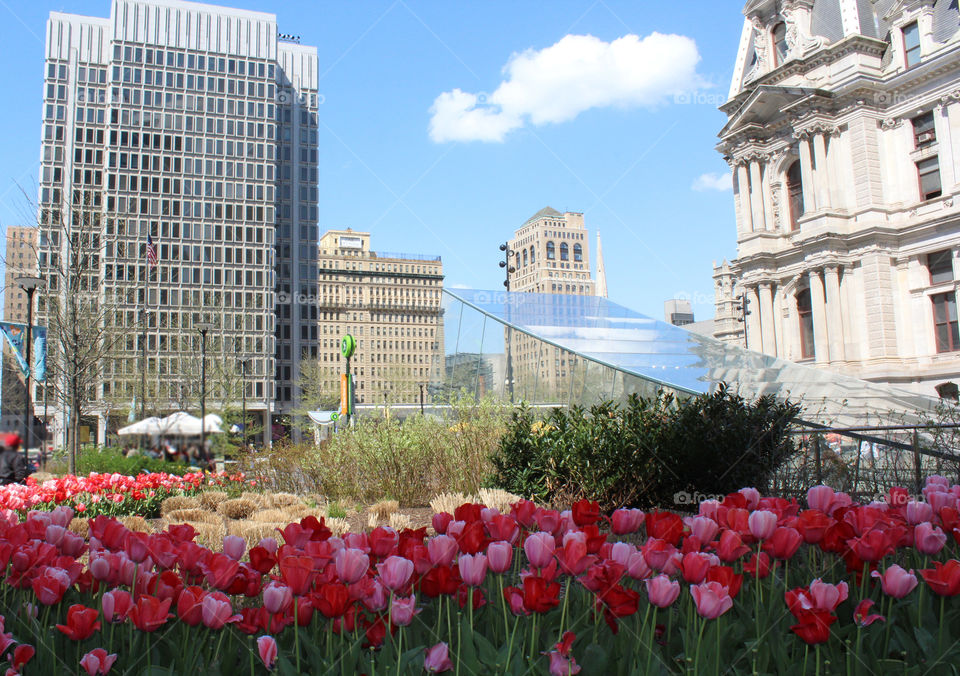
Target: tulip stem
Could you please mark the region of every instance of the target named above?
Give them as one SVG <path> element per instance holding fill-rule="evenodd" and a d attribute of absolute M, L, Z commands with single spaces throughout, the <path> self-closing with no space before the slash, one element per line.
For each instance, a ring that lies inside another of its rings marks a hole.
<path fill-rule="evenodd" d="M 721 617 L 717 616 L 715 623 L 716 642 L 715 661 L 716 668 L 714 672 L 716 676 L 719 676 L 720 672 L 720 652 L 721 646 L 720 641 L 721 629 L 720 625 Z"/>
<path fill-rule="evenodd" d="M 815 648 L 815 663 L 816 661 L 815 670 L 816 676 L 820 676 L 820 644 L 817 644 Z"/>
<path fill-rule="evenodd" d="M 646 640 L 647 648 L 647 656 L 646 665 L 644 673 L 649 674 L 652 655 L 653 653 L 653 638 L 655 633 L 657 614 L 657 609 L 654 607 L 653 616 L 652 630 L 647 631 L 647 620 L 652 604 L 648 603 L 645 611 L 643 623 L 643 633 Z"/>
<path fill-rule="evenodd" d="M 567 615 L 567 607 L 570 591 L 570 578 L 568 575 L 565 582 L 564 598 L 559 629 L 558 634 L 562 637 L 564 631 L 566 615 Z"/>
<path fill-rule="evenodd" d="M 298 632 L 299 628 L 298 615 L 298 597 L 294 596 L 294 633 L 295 651 L 296 667 L 298 673 L 302 673 L 301 669 L 300 652 L 299 639 Z"/>
<path fill-rule="evenodd" d="M 249 657 L 250 675 L 255 676 L 254 659 L 252 646 L 248 650 Z M 253 636 L 248 636 L 249 642 L 253 642 Z"/>
<path fill-rule="evenodd" d="M 403 630 L 401 626 L 397 633 L 398 636 L 397 641 L 397 663 L 396 672 L 397 676 L 399 676 L 401 668 L 402 645 Z"/>
<path fill-rule="evenodd" d="M 504 632 L 505 630 L 504 638 L 506 639 L 509 633 L 509 629 L 507 613 L 507 607 L 508 603 L 503 592 L 503 577 L 501 574 L 498 578 L 500 594 L 499 599 L 501 604 L 504 623 Z"/>
<path fill-rule="evenodd" d="M 505 673 L 509 670 L 509 666 L 511 662 L 512 654 L 512 650 L 517 627 L 518 627 L 520 617 L 516 615 L 514 624 L 513 629 L 510 633 L 508 645 L 508 650 L 506 658 L 506 662 L 504 665 Z"/>
<path fill-rule="evenodd" d="M 942 658 L 943 649 L 944 629 L 945 595 L 941 595 L 940 600 L 940 618 L 938 630 L 938 659 Z"/>
<path fill-rule="evenodd" d="M 455 675 L 459 676 L 460 672 L 461 660 L 461 624 L 459 621 L 457 626 L 458 630 L 457 635 L 456 653 L 457 659 Z M 449 619 L 449 611 L 448 613 L 448 621 Z"/>
<path fill-rule="evenodd" d="M 697 644 L 695 653 L 694 668 L 694 673 L 701 673 L 699 661 L 700 657 L 700 650 L 703 633 L 707 621 L 705 618 L 701 618 L 700 623 L 700 627 L 698 633 Z"/>

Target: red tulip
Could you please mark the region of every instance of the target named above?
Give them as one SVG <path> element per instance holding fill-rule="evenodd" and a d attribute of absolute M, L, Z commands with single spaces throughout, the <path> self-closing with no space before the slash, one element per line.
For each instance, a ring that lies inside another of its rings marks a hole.
<path fill-rule="evenodd" d="M 849 545 L 853 552 L 864 562 L 875 562 L 879 561 L 887 555 L 893 552 L 894 547 L 894 543 L 889 532 L 879 528 L 866 531 L 862 536 L 853 538 L 849 541 Z"/>
<path fill-rule="evenodd" d="M 152 632 L 164 625 L 169 617 L 173 617 L 168 613 L 171 603 L 171 599 L 160 600 L 150 596 L 142 596 L 130 609 L 129 616 L 135 627 L 142 631 Z"/>
<path fill-rule="evenodd" d="M 556 554 L 561 570 L 566 574 L 575 578 L 596 562 L 597 556 L 588 555 L 586 541 L 575 538 L 568 538 L 561 549 Z"/>
<path fill-rule="evenodd" d="M 741 588 L 743 579 L 743 575 L 735 572 L 734 569 L 728 566 L 714 566 L 708 570 L 706 582 L 717 582 L 728 589 L 731 598 L 735 598 L 738 594 Z"/>
<path fill-rule="evenodd" d="M 708 571 L 712 564 L 712 560 L 710 555 L 702 552 L 689 552 L 683 556 L 682 562 L 680 566 L 681 573 L 685 581 L 692 584 L 699 584 L 705 579 Z"/>
<path fill-rule="evenodd" d="M 97 676 L 107 674 L 117 658 L 117 654 L 107 654 L 106 650 L 101 648 L 97 648 L 83 655 L 80 663 L 89 676 Z"/>
<path fill-rule="evenodd" d="M 590 501 L 583 499 L 572 504 L 572 517 L 574 522 L 577 526 L 581 526 L 595 524 L 599 519 L 599 503 L 595 501 Z"/>
<path fill-rule="evenodd" d="M 886 618 L 878 614 L 870 614 L 869 610 L 875 603 L 869 599 L 863 599 L 857 606 L 852 617 L 856 623 L 862 627 L 868 626 L 877 620 L 884 621 Z"/>
<path fill-rule="evenodd" d="M 261 546 L 250 548 L 249 557 L 251 566 L 258 572 L 262 574 L 268 573 L 276 564 L 276 559 L 273 553 Z"/>
<path fill-rule="evenodd" d="M 645 514 L 647 532 L 650 537 L 661 539 L 666 541 L 674 546 L 678 545 L 683 535 L 684 529 L 684 525 L 682 519 L 677 515 L 670 512 L 665 512 L 656 511 Z"/>
<path fill-rule="evenodd" d="M 202 622 L 203 616 L 203 610 L 202 605 L 206 592 L 202 587 L 196 586 L 188 586 L 182 590 L 176 605 L 177 614 L 180 620 L 190 626 L 197 626 Z"/>
<path fill-rule="evenodd" d="M 715 619 L 729 610 L 734 605 L 728 588 L 717 582 L 705 582 L 690 587 L 690 592 L 694 600 L 698 614 L 707 619 Z"/>
<path fill-rule="evenodd" d="M 545 613 L 559 604 L 560 584 L 553 582 L 548 583 L 544 578 L 536 576 L 529 576 L 523 580 L 524 606 L 532 612 Z"/>
<path fill-rule="evenodd" d="M 278 655 L 278 648 L 275 639 L 270 636 L 265 635 L 257 638 L 257 645 L 260 658 L 264 665 L 268 670 L 272 670 Z"/>
<path fill-rule="evenodd" d="M 129 610 L 132 605 L 132 597 L 130 593 L 124 590 L 118 589 L 104 593 L 101 600 L 101 607 L 105 621 L 109 623 L 124 621 L 127 617 Z"/>
<path fill-rule="evenodd" d="M 918 582 L 913 570 L 907 571 L 898 565 L 894 564 L 886 568 L 882 575 L 879 571 L 872 571 L 871 576 L 880 579 L 881 585 L 884 593 L 891 597 L 899 599 L 903 598 L 917 586 Z"/>
<path fill-rule="evenodd" d="M 49 606 L 59 603 L 67 589 L 71 586 L 69 578 L 63 570 L 51 567 L 46 567 L 43 572 L 31 581 L 31 586 L 40 603 Z"/>
<path fill-rule="evenodd" d="M 312 558 L 304 556 L 286 556 L 279 560 L 279 566 L 282 580 L 290 587 L 292 593 L 297 596 L 302 596 L 310 589 L 314 575 L 314 564 Z"/>
<path fill-rule="evenodd" d="M 67 621 L 66 625 L 56 625 L 56 628 L 70 639 L 76 641 L 80 641 L 89 638 L 92 634 L 100 629 L 101 623 L 97 620 L 99 616 L 99 612 L 93 608 L 88 608 L 80 604 L 74 604 L 69 607 L 67 614 Z"/>
<path fill-rule="evenodd" d="M 392 528 L 386 527 L 379 527 L 371 531 L 368 538 L 372 554 L 379 558 L 385 557 L 392 553 L 398 544 L 399 540 L 398 534 Z"/>
<path fill-rule="evenodd" d="M 662 539 L 651 537 L 641 546 L 640 550 L 650 568 L 660 571 L 664 569 L 670 559 L 677 551 L 675 546 Z"/>
<path fill-rule="evenodd" d="M 827 611 L 819 610 L 810 610 L 802 613 L 798 618 L 798 624 L 792 625 L 790 629 L 809 645 L 813 645 L 826 642 L 830 634 L 830 625 L 838 619 Z"/>
<path fill-rule="evenodd" d="M 424 595 L 430 597 L 435 598 L 444 595 L 453 595 L 456 591 L 459 584 L 459 579 L 450 566 L 438 566 L 431 569 L 421 578 L 420 587 Z"/>
<path fill-rule="evenodd" d="M 327 618 L 338 618 L 343 616 L 351 604 L 351 600 L 348 591 L 347 587 L 340 584 L 327 583 L 322 585 L 312 596 L 312 601 L 318 611 Z"/>
<path fill-rule="evenodd" d="M 803 542 L 803 538 L 796 529 L 787 527 L 780 527 L 775 530 L 773 534 L 764 544 L 764 550 L 773 557 L 780 560 L 787 560 L 793 557 L 793 556 Z"/>
<path fill-rule="evenodd" d="M 940 562 L 933 562 L 934 568 L 922 570 L 920 572 L 924 579 L 930 587 L 932 591 L 941 596 L 955 596 L 960 594 L 960 562 L 952 558 L 944 564 Z"/>
<path fill-rule="evenodd" d="M 431 673 L 440 673 L 452 670 L 453 666 L 452 662 L 449 657 L 449 649 L 446 643 L 441 642 L 426 650 L 424 662 L 424 669 Z"/>
<path fill-rule="evenodd" d="M 810 509 L 800 513 L 795 523 L 795 527 L 800 533 L 807 544 L 817 544 L 822 540 L 827 528 L 835 522 L 825 514 L 817 510 Z"/>
<path fill-rule="evenodd" d="M 14 672 L 17 672 L 32 659 L 36 652 L 33 646 L 26 644 L 20 644 L 14 649 L 11 661 Z"/>
<path fill-rule="evenodd" d="M 224 554 L 213 554 L 203 567 L 207 583 L 218 589 L 225 590 L 229 588 L 239 570 L 239 563 Z"/>
<path fill-rule="evenodd" d="M 460 551 L 466 554 L 475 554 L 481 552 L 484 548 L 487 541 L 482 522 L 479 519 L 466 523 L 462 530 L 456 537 Z"/>
<path fill-rule="evenodd" d="M 749 553 L 751 549 L 743 544 L 740 534 L 733 530 L 724 530 L 721 535 L 717 549 L 717 554 L 720 559 L 727 563 L 731 563 L 737 560 L 745 554 Z"/>
<path fill-rule="evenodd" d="M 615 585 L 603 593 L 597 596 L 596 606 L 603 609 L 604 618 L 613 633 L 618 634 L 618 626 L 617 619 L 631 615 L 638 611 L 639 593 L 631 589 L 626 588 L 621 585 Z"/>

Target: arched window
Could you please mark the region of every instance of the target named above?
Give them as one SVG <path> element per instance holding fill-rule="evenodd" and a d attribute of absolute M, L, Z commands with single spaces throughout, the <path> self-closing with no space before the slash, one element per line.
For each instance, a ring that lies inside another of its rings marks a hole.
<path fill-rule="evenodd" d="M 556 256 L 555 255 L 555 245 L 553 241 L 548 241 L 546 245 L 546 254 L 547 260 L 555 260 Z"/>
<path fill-rule="evenodd" d="M 533 264 L 535 263 L 535 251 L 534 246 L 531 245 L 529 249 L 530 259 L 530 263 Z"/>
<path fill-rule="evenodd" d="M 786 62 L 789 49 L 789 46 L 786 37 L 787 33 L 785 24 L 781 22 L 774 27 L 772 33 L 776 56 L 776 61 L 775 66 L 779 66 Z"/>
<path fill-rule="evenodd" d="M 801 349 L 801 358 L 806 359 L 811 359 L 815 357 L 815 346 L 814 331 L 810 290 L 807 288 L 797 293 L 796 298 L 799 322 L 799 326 Z"/>
<path fill-rule="evenodd" d="M 562 242 L 560 246 L 560 258 L 563 262 L 569 260 L 569 250 L 568 246 L 566 242 Z"/>
<path fill-rule="evenodd" d="M 574 261 L 578 262 L 582 262 L 582 246 L 579 244 L 574 244 L 573 249 Z"/>
<path fill-rule="evenodd" d="M 528 263 L 528 254 L 526 249 L 524 249 L 522 253 L 522 263 L 525 267 Z"/>
<path fill-rule="evenodd" d="M 798 160 L 792 163 L 787 172 L 786 179 L 788 194 L 788 200 L 790 212 L 790 230 L 799 230 L 799 220 L 805 213 L 803 194 L 801 162 Z"/>

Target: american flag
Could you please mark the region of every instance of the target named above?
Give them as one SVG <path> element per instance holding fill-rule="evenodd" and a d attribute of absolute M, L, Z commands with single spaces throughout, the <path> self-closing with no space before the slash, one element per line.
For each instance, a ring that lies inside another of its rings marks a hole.
<path fill-rule="evenodd" d="M 146 251 L 148 263 L 149 263 L 150 267 L 156 267 L 158 263 L 158 258 L 156 246 L 154 244 L 152 237 L 148 233 L 147 249 Z"/>

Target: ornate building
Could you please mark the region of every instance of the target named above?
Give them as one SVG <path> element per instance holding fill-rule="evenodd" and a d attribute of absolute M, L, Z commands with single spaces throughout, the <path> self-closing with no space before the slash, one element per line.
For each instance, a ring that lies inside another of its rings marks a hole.
<path fill-rule="evenodd" d="M 735 292 L 746 294 L 746 342 L 751 349 L 933 394 L 954 395 L 960 378 L 960 333 L 956 309 L 960 246 L 960 74 L 960 11 L 948 0 L 751 0 L 744 8 L 745 19 L 729 99 L 720 109 L 728 115 L 718 148 L 733 169 L 737 220 L 737 256 L 728 271 L 717 268 L 718 296 L 718 317 L 731 315 Z M 725 337 L 738 340 L 731 324 Z"/>

